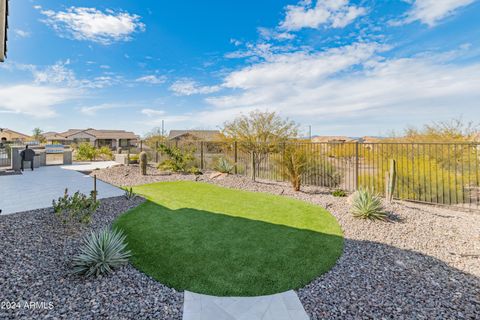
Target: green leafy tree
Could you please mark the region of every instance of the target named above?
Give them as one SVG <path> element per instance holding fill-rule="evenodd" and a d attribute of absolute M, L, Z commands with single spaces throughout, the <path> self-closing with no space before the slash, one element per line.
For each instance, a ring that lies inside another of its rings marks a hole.
<path fill-rule="evenodd" d="M 46 139 L 45 138 L 43 135 L 43 131 L 39 128 L 37 127 L 32 130 L 32 137 L 33 137 L 35 141 L 37 141 L 41 143 L 45 142 Z"/>
<path fill-rule="evenodd" d="M 167 141 L 166 137 L 162 131 L 161 128 L 154 128 L 149 132 L 145 135 L 144 142 L 145 140 L 145 145 L 153 149 L 156 148 L 157 143 L 159 144 L 163 144 Z"/>
<path fill-rule="evenodd" d="M 164 144 L 160 144 L 159 151 L 167 156 L 168 158 L 159 164 L 158 168 L 162 170 L 170 170 L 174 172 L 182 172 L 186 173 L 193 166 L 193 162 L 195 158 L 192 151 L 188 150 L 182 150 L 176 147 L 172 146 L 171 147 Z"/>
<path fill-rule="evenodd" d="M 224 123 L 223 134 L 230 140 L 236 140 L 240 150 L 253 156 L 258 170 L 261 164 L 268 154 L 278 152 L 289 139 L 295 139 L 298 135 L 298 129 L 299 125 L 290 120 L 281 118 L 276 112 L 261 111 L 257 110 L 251 112 L 247 115 L 243 115 L 239 116 L 232 121 Z"/>

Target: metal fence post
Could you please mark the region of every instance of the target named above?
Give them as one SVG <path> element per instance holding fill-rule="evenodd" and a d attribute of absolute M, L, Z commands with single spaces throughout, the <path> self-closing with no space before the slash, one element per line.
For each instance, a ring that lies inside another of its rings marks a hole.
<path fill-rule="evenodd" d="M 355 190 L 356 192 L 359 188 L 359 144 L 357 141 L 355 144 L 355 181 L 354 180 L 355 186 Z"/>
<path fill-rule="evenodd" d="M 157 140 L 155 143 L 155 163 L 158 163 L 158 152 L 159 144 Z"/>
<path fill-rule="evenodd" d="M 251 156 L 251 167 L 252 165 L 251 171 L 252 181 L 255 181 L 256 179 L 256 170 L 255 166 L 256 168 L 255 159 L 255 153 L 256 152 L 252 151 Z"/>
<path fill-rule="evenodd" d="M 236 174 L 238 173 L 237 164 L 238 160 L 237 141 L 234 141 L 234 164 L 235 162 L 234 173 Z"/>
<path fill-rule="evenodd" d="M 200 163 L 201 168 L 199 169 L 203 170 L 204 168 L 204 143 L 202 140 L 200 143 L 200 155 L 201 165 Z"/>

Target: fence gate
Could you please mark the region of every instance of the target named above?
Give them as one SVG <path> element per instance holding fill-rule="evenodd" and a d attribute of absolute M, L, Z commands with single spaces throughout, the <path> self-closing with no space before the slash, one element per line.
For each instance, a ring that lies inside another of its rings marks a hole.
<path fill-rule="evenodd" d="M 9 148 L 4 147 L 0 147 L 0 168 L 9 167 L 11 167 L 11 160 L 10 155 Z"/>

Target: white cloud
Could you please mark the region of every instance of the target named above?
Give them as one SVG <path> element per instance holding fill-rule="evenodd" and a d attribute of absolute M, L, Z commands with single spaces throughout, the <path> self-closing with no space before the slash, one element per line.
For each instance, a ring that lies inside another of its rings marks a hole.
<path fill-rule="evenodd" d="M 59 61 L 53 65 L 40 69 L 37 67 L 33 66 L 31 71 L 34 77 L 34 81 L 38 84 L 63 84 L 69 86 L 77 86 L 78 82 L 73 71 L 65 66 L 70 64 L 70 60 L 65 61 Z"/>
<path fill-rule="evenodd" d="M 165 115 L 166 114 L 165 111 L 161 110 L 159 110 L 146 108 L 141 110 L 141 113 L 148 116 L 148 117 L 161 116 Z"/>
<path fill-rule="evenodd" d="M 394 22 L 393 25 L 399 25 L 416 21 L 419 21 L 430 26 L 430 27 L 434 26 L 441 20 L 445 18 L 454 14 L 457 9 L 461 8 L 473 3 L 476 0 L 414 0 L 413 7 L 407 14 L 405 19 L 401 21 Z M 408 0 L 407 0 L 409 2 L 413 2 Z"/>
<path fill-rule="evenodd" d="M 116 12 L 112 10 L 107 10 L 103 12 L 95 8 L 70 7 L 65 11 L 42 10 L 41 12 L 46 18 L 42 21 L 53 28 L 60 36 L 71 38 L 78 40 L 86 40 L 104 44 L 109 44 L 116 41 L 126 41 L 130 40 L 133 33 L 145 30 L 145 25 L 140 20 L 140 16 L 123 12 Z"/>
<path fill-rule="evenodd" d="M 23 30 L 19 29 L 15 29 L 13 30 L 16 35 L 22 38 L 27 38 L 31 35 L 30 32 Z"/>
<path fill-rule="evenodd" d="M 323 79 L 330 75 L 361 63 L 369 59 L 377 52 L 385 48 L 375 43 L 371 44 L 360 43 L 338 48 L 333 48 L 323 52 L 311 53 L 301 51 L 297 52 L 272 55 L 264 62 L 233 72 L 226 77 L 224 86 L 231 88 L 249 89 L 264 85 L 280 85 L 286 83 L 301 83 L 307 85 Z"/>
<path fill-rule="evenodd" d="M 31 65 L 24 66 L 21 68 L 30 70 L 34 78 L 34 82 L 37 84 L 52 84 L 62 86 L 89 89 L 98 89 L 112 86 L 124 82 L 123 78 L 119 76 L 106 76 L 108 75 L 99 76 L 88 79 L 78 79 L 73 71 L 67 67 L 71 61 L 67 60 L 65 61 L 59 61 L 52 65 L 41 68 Z"/>
<path fill-rule="evenodd" d="M 81 112 L 86 115 L 91 116 L 92 116 L 96 115 L 98 111 L 112 109 L 120 107 L 123 107 L 119 105 L 110 104 L 106 103 L 107 104 L 102 104 L 90 106 L 84 106 L 80 108 L 80 112 Z"/>
<path fill-rule="evenodd" d="M 266 109 L 278 111 L 282 114 L 299 120 L 308 121 L 324 118 L 338 118 L 363 115 L 374 110 L 378 114 L 398 113 L 397 115 L 424 112 L 437 113 L 441 110 L 454 116 L 457 111 L 477 108 L 480 100 L 480 64 L 456 65 L 451 62 L 452 55 L 426 55 L 401 59 L 383 59 L 378 54 L 384 47 L 374 44 L 356 44 L 334 49 L 319 53 L 300 53 L 276 55 L 269 60 L 231 73 L 225 78 L 224 87 L 240 90 L 233 94 L 205 99 L 213 108 L 209 115 L 219 120 L 215 112 L 222 111 L 227 119 L 242 111 L 246 112 L 253 109 Z"/>
<path fill-rule="evenodd" d="M 152 84 L 161 84 L 165 82 L 166 80 L 166 76 L 147 75 L 138 78 L 134 81 L 138 82 L 142 82 Z"/>
<path fill-rule="evenodd" d="M 312 28 L 317 29 L 323 25 L 327 27 L 338 28 L 342 28 L 353 22 L 356 18 L 365 14 L 367 9 L 353 5 L 350 5 L 348 0 L 318 0 L 314 6 L 311 0 L 304 0 L 295 5 L 288 5 L 286 8 L 286 14 L 285 18 L 280 24 L 280 28 L 287 31 L 297 31 L 304 28 Z"/>
<path fill-rule="evenodd" d="M 72 89 L 68 88 L 61 88 L 53 86 L 32 85 L 28 84 L 21 84 L 23 85 L 0 86 L 0 112 L 4 112 L 21 114 L 31 116 L 38 118 L 49 118 L 56 115 L 55 108 L 58 105 L 62 103 L 67 102 L 78 97 L 77 93 Z"/>
<path fill-rule="evenodd" d="M 263 27 L 262 27 L 257 28 L 257 29 L 261 37 L 266 40 L 280 40 L 278 41 L 287 40 L 291 40 L 295 38 L 295 35 L 287 32 L 278 32 L 278 31 Z"/>
<path fill-rule="evenodd" d="M 170 86 L 170 90 L 174 92 L 177 95 L 183 95 L 188 96 L 198 94 L 208 94 L 216 92 L 222 88 L 219 86 L 202 86 L 198 84 L 198 83 L 191 79 L 183 79 L 175 82 Z"/>

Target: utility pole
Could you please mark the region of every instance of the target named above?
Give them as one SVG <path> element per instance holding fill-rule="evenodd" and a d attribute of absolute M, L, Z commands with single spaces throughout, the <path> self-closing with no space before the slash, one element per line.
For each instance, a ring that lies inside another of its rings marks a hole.
<path fill-rule="evenodd" d="M 312 138 L 312 130 L 311 132 L 312 129 L 310 124 L 309 126 L 309 140 L 313 139 Z"/>
<path fill-rule="evenodd" d="M 164 120 L 162 120 L 161 129 L 161 133 L 163 137 L 165 135 L 164 130 Z"/>

